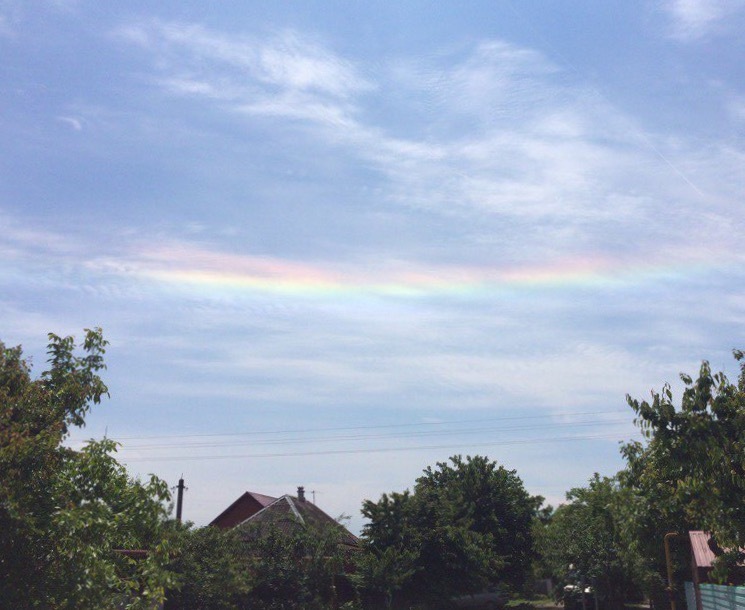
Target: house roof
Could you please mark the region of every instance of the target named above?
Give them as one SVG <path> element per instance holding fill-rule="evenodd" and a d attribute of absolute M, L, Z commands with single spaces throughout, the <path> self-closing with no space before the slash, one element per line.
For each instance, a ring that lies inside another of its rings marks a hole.
<path fill-rule="evenodd" d="M 209 523 L 215 525 L 222 527 L 231 527 L 243 521 L 251 515 L 268 506 L 278 498 L 254 492 L 246 491 Z"/>
<path fill-rule="evenodd" d="M 702 531 L 689 531 L 689 538 L 691 546 L 694 564 L 698 568 L 711 568 L 716 556 L 709 543 L 710 539 L 710 533 Z"/>
<path fill-rule="evenodd" d="M 314 504 L 306 500 L 302 500 L 289 495 L 284 495 L 246 519 L 236 526 L 245 529 L 255 525 L 261 531 L 265 528 L 274 527 L 286 533 L 290 533 L 304 527 L 320 530 L 328 528 L 335 528 L 341 532 L 341 543 L 348 546 L 358 547 L 358 538 Z"/>
<path fill-rule="evenodd" d="M 710 533 L 705 531 L 689 531 L 689 537 L 692 553 L 692 558 L 694 563 L 697 568 L 712 568 L 714 560 L 726 549 L 718 548 Z M 739 567 L 745 567 L 743 564 L 738 564 Z M 740 551 L 745 551 L 745 548 L 741 548 Z"/>

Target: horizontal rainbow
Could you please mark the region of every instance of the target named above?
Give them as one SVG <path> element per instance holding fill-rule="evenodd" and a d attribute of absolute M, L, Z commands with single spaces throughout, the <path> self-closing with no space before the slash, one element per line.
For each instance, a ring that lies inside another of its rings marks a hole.
<path fill-rule="evenodd" d="M 159 247 L 142 253 L 124 265 L 111 263 L 103 265 L 110 271 L 167 286 L 189 290 L 229 291 L 312 297 L 331 297 L 345 295 L 404 297 L 412 298 L 434 296 L 473 296 L 511 291 L 612 286 L 680 276 L 674 268 L 647 264 L 631 265 L 601 258 L 587 259 L 569 259 L 542 266 L 516 266 L 509 268 L 450 266 L 429 267 L 393 262 L 386 265 L 364 266 L 302 263 L 267 257 L 228 254 L 181 245 Z"/>

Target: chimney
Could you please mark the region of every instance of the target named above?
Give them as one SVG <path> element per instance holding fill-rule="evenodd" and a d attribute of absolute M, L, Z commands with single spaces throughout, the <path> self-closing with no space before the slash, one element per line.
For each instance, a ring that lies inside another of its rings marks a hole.
<path fill-rule="evenodd" d="M 305 502 L 305 491 L 303 486 L 299 486 L 297 489 L 297 496 L 299 501 L 301 502 Z"/>

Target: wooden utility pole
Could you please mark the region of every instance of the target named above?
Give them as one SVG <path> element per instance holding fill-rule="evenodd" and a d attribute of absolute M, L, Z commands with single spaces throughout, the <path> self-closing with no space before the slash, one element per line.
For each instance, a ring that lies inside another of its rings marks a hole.
<path fill-rule="evenodd" d="M 181 523 L 182 519 L 183 497 L 183 493 L 185 488 L 184 483 L 183 475 L 179 480 L 177 488 L 177 503 L 176 516 L 177 522 Z"/>

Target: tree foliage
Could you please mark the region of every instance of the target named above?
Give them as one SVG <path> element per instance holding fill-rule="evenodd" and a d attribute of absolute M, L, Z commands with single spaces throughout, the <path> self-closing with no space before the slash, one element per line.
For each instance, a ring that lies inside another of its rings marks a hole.
<path fill-rule="evenodd" d="M 187 527 L 182 528 L 170 568 L 179 576 L 180 588 L 170 592 L 165 605 L 165 610 L 302 610 L 324 610 L 335 606 L 341 596 L 351 597 L 350 591 L 339 591 L 345 584 L 343 573 L 346 558 L 340 544 L 338 530 L 334 528 L 319 529 L 299 527 L 288 530 L 273 525 L 266 528 L 247 528 L 224 530 L 213 527 L 194 529 Z"/>
<path fill-rule="evenodd" d="M 111 441 L 89 442 L 81 452 L 63 446 L 71 428 L 83 426 L 86 413 L 109 392 L 98 373 L 105 368 L 103 357 L 106 344 L 99 329 L 88 330 L 80 347 L 84 355 L 76 355 L 74 338 L 49 334 L 49 369 L 34 380 L 29 362 L 23 358 L 21 347 L 8 348 L 0 342 L 0 606 L 16 608 L 149 607 L 163 598 L 166 587 L 174 583 L 166 567 L 168 547 L 166 504 L 170 498 L 166 484 L 154 477 L 145 483 L 131 479 L 113 456 L 117 445 Z M 141 560 L 119 553 L 117 549 L 149 549 L 150 553 Z"/>
<path fill-rule="evenodd" d="M 417 571 L 416 561 L 417 557 L 416 551 L 406 549 L 399 546 L 377 547 L 367 544 L 355 558 L 355 570 L 351 577 L 364 607 L 371 608 L 390 609 L 393 605 L 394 597 L 397 592 L 401 590 Z"/>
<path fill-rule="evenodd" d="M 369 521 L 364 527 L 363 536 L 368 550 L 379 564 L 369 566 L 370 571 L 378 569 L 379 590 L 385 596 L 392 597 L 398 587 L 397 598 L 428 600 L 432 603 L 441 602 L 455 595 L 478 591 L 490 583 L 500 581 L 520 587 L 530 568 L 533 552 L 531 528 L 536 502 L 525 490 L 521 480 L 515 473 L 481 456 L 463 458 L 455 455 L 447 462 L 438 463 L 435 468 L 428 467 L 416 481 L 413 492 L 384 494 L 378 502 L 365 501 L 362 512 Z M 383 579 L 382 567 L 387 564 L 400 566 L 407 579 Z"/>
<path fill-rule="evenodd" d="M 639 401 L 628 397 L 629 404 L 637 414 L 637 421 L 648 440 L 646 446 L 639 444 L 626 446 L 625 452 L 629 465 L 628 485 L 647 501 L 650 511 L 667 521 L 666 526 L 680 525 L 685 529 L 702 529 L 711 533 L 722 552 L 714 575 L 721 581 L 726 581 L 732 565 L 745 558 L 741 550 L 745 545 L 745 505 L 742 500 L 745 495 L 745 364 L 742 351 L 735 350 L 734 355 L 741 368 L 738 384 L 731 383 L 723 373 L 713 374 L 708 362 L 703 361 L 697 379 L 680 374 L 685 387 L 679 407 L 675 406 L 671 387 L 665 384 L 661 392 L 654 392 L 650 401 Z"/>
<path fill-rule="evenodd" d="M 248 568 L 252 560 L 249 548 L 236 530 L 225 530 L 211 526 L 194 529 L 188 525 L 181 528 L 178 535 L 179 539 L 169 568 L 179 576 L 180 586 L 178 590 L 170 591 L 165 606 L 165 610 L 228 610 L 238 608 L 249 607 L 249 594 L 255 583 Z"/>
<path fill-rule="evenodd" d="M 568 503 L 559 506 L 549 519 L 539 526 L 540 532 L 537 536 L 538 548 L 542 561 L 561 588 L 564 584 L 581 585 L 592 585 L 605 609 L 624 608 L 624 602 L 640 598 L 643 581 L 643 569 L 639 556 L 632 552 L 627 534 L 625 507 L 627 493 L 619 487 L 615 479 L 600 476 L 596 473 L 587 487 L 573 489 L 567 493 Z"/>
<path fill-rule="evenodd" d="M 338 594 L 337 589 L 345 562 L 345 556 L 340 544 L 339 530 L 335 528 L 300 528 L 287 532 L 277 527 L 271 527 L 255 536 L 247 535 L 246 542 L 251 559 L 249 570 L 254 581 L 249 597 L 250 604 L 245 607 L 260 610 L 323 610 L 335 606 Z"/>
<path fill-rule="evenodd" d="M 678 533 L 671 546 L 674 567 L 673 584 L 690 579 L 689 554 L 685 538 L 689 530 L 706 530 L 712 534 L 721 552 L 713 576 L 722 582 L 734 579 L 733 565 L 745 558 L 741 550 L 745 545 L 745 507 L 742 502 L 745 485 L 745 364 L 742 352 L 735 350 L 734 355 L 741 367 L 738 383 L 731 383 L 723 373 L 713 373 L 707 361 L 703 361 L 697 379 L 681 373 L 684 390 L 678 407 L 669 384 L 665 384 L 660 392 L 653 392 L 649 401 L 640 401 L 627 396 L 627 401 L 637 415 L 635 422 L 646 436 L 646 442 L 628 442 L 620 448 L 627 466 L 612 479 L 601 479 L 596 475 L 587 488 L 572 490 L 567 497 L 571 503 L 558 508 L 546 525 L 535 528 L 544 568 L 560 581 L 567 576 L 566 565 L 573 564 L 578 572 L 594 579 L 602 596 L 616 605 L 641 585 L 656 607 L 668 604 L 666 564 L 663 540 L 670 531 Z M 674 592 L 679 603 L 684 603 L 682 587 L 678 586 Z"/>
<path fill-rule="evenodd" d="M 625 492 L 625 502 L 623 506 L 624 522 L 629 550 L 643 561 L 644 572 L 643 583 L 648 596 L 656 606 L 668 605 L 667 576 L 667 566 L 663 543 L 665 534 L 677 531 L 680 535 L 670 547 L 673 554 L 674 582 L 679 583 L 690 578 L 689 555 L 685 537 L 687 531 L 697 529 L 696 523 L 688 518 L 684 501 L 675 494 L 675 479 L 659 460 L 660 456 L 655 450 L 635 441 L 623 445 L 621 450 L 627 465 L 617 476 L 620 483 Z M 677 587 L 676 598 L 681 605 L 685 603 L 682 587 Z"/>

